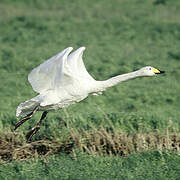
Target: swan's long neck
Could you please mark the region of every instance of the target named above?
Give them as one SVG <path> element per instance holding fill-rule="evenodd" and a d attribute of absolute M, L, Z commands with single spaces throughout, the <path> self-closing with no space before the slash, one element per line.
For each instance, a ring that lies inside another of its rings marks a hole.
<path fill-rule="evenodd" d="M 125 81 L 139 77 L 142 77 L 143 76 L 141 72 L 139 70 L 137 71 L 132 72 L 125 74 L 116 76 L 104 81 L 96 81 L 97 85 L 96 83 L 96 88 L 95 86 L 93 91 L 96 92 L 103 91 L 108 88 Z"/>

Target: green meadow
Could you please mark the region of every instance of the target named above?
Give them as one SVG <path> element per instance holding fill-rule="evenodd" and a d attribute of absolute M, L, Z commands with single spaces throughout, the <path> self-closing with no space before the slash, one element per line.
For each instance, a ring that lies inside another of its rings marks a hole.
<path fill-rule="evenodd" d="M 0 179 L 127 179 L 149 180 L 162 179 L 180 179 L 180 93 L 180 1 L 162 0 L 115 0 L 111 1 L 107 0 L 53 0 L 33 0 L 29 1 L 23 0 L 0 0 L 0 133 Z M 36 124 L 41 116 L 41 112 L 37 113 L 32 119 L 24 123 L 17 131 L 13 132 L 14 125 L 18 120 L 15 115 L 18 104 L 37 95 L 28 82 L 27 77 L 31 70 L 46 60 L 69 46 L 76 49 L 82 46 L 86 47 L 83 57 L 84 62 L 89 73 L 97 80 L 104 80 L 119 74 L 127 73 L 145 66 L 149 65 L 165 71 L 167 73 L 153 77 L 146 77 L 128 81 L 109 89 L 99 96 L 90 96 L 82 102 L 61 110 L 49 113 L 40 130 L 28 144 L 24 138 L 28 130 Z"/>

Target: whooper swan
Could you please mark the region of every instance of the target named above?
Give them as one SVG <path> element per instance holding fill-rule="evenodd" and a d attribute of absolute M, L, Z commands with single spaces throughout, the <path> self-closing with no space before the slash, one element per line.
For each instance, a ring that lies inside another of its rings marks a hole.
<path fill-rule="evenodd" d="M 147 76 L 153 76 L 164 72 L 150 66 L 144 67 L 136 71 L 121 75 L 116 76 L 104 81 L 98 81 L 93 78 L 87 71 L 84 65 L 82 58 L 83 52 L 85 49 L 85 47 L 81 47 L 72 53 L 70 54 L 73 48 L 69 47 L 46 61 L 38 66 L 29 74 L 28 79 L 34 91 L 40 94 L 35 97 L 20 104 L 17 109 L 16 114 L 17 117 L 21 116 L 25 116 L 17 122 L 15 126 L 15 130 L 27 120 L 31 118 L 36 111 L 43 111 L 41 118 L 38 124 L 29 131 L 26 136 L 28 141 L 40 128 L 43 120 L 46 116 L 49 111 L 54 110 L 61 109 L 84 99 L 90 94 L 97 95 L 106 90 L 106 89 L 124 81 L 135 78 Z"/>

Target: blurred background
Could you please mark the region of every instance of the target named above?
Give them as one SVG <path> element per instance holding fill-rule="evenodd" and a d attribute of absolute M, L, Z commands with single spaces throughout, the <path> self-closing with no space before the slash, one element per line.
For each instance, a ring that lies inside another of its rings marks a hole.
<path fill-rule="evenodd" d="M 180 55 L 178 48 L 180 44 L 179 3 L 176 1 L 151 1 L 145 2 L 140 0 L 128 1 L 117 0 L 110 2 L 105 0 L 101 1 L 63 1 L 56 0 L 52 1 L 27 1 L 19 0 L 13 1 L 7 0 L 5 1 L 1 0 L 0 9 L 0 31 L 1 35 L 0 40 L 1 44 L 0 49 L 0 72 L 2 80 L 0 86 L 1 129 L 14 125 L 17 120 L 15 116 L 15 112 L 18 104 L 37 95 L 33 91 L 27 79 L 27 77 L 31 70 L 47 59 L 69 46 L 76 48 L 83 46 L 87 48 L 83 56 L 84 62 L 90 74 L 97 80 L 104 80 L 116 75 L 126 73 L 148 65 L 167 71 L 166 75 L 150 78 L 143 78 L 123 83 L 106 91 L 103 96 L 95 97 L 92 96 L 82 102 L 67 108 L 67 113 L 73 118 L 84 119 L 82 123 L 104 124 L 103 119 L 102 111 L 106 114 L 112 114 L 125 119 L 129 116 L 136 119 L 134 123 L 139 123 L 143 125 L 143 130 L 149 130 L 158 128 L 162 130 L 169 125 L 179 130 L 179 102 L 180 98 L 179 91 L 179 79 Z M 48 116 L 48 121 L 52 123 L 52 119 L 65 116 L 64 110 Z M 55 128 L 59 122 L 55 120 Z M 114 121 L 118 121 L 116 116 Z M 87 118 L 91 119 L 86 122 Z"/>

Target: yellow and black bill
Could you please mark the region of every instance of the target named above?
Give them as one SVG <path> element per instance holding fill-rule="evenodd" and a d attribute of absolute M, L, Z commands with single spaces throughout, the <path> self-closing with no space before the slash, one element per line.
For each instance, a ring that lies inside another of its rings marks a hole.
<path fill-rule="evenodd" d="M 155 74 L 162 74 L 166 72 L 164 71 L 162 71 L 158 69 L 154 68 L 152 69 Z"/>

